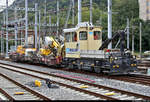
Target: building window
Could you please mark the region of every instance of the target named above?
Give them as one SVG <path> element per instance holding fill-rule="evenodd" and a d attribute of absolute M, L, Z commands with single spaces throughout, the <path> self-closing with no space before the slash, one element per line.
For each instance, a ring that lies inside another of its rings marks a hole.
<path fill-rule="evenodd" d="M 100 36 L 101 32 L 99 31 L 94 31 L 94 40 L 100 40 Z"/>
<path fill-rule="evenodd" d="M 72 34 L 72 42 L 77 42 L 77 34 L 78 33 L 74 32 Z"/>
<path fill-rule="evenodd" d="M 148 15 L 149 11 L 149 0 L 147 0 L 146 3 L 146 12 Z"/>
<path fill-rule="evenodd" d="M 147 9 L 146 11 L 147 15 L 149 13 L 149 9 Z"/>
<path fill-rule="evenodd" d="M 149 0 L 147 0 L 146 3 L 147 6 L 149 6 Z"/>
<path fill-rule="evenodd" d="M 80 40 L 87 40 L 87 32 L 85 31 L 81 31 L 79 34 L 80 38 L 79 36 Z"/>

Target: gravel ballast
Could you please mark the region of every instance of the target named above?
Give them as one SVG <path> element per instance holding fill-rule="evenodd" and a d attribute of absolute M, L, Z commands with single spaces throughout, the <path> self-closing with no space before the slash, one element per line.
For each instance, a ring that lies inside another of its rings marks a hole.
<path fill-rule="evenodd" d="M 66 75 L 70 77 L 71 76 L 72 78 L 72 76 L 83 81 L 94 82 L 96 83 L 94 84 L 97 84 L 110 87 L 119 89 L 128 91 L 141 94 L 145 95 L 150 96 L 150 86 L 142 85 L 137 83 L 133 83 L 127 82 L 116 80 L 104 78 L 100 78 L 95 76 L 88 75 L 77 73 L 68 72 L 59 70 L 52 69 L 47 67 L 47 68 L 41 66 L 31 65 L 19 63 L 10 62 L 8 61 L 4 61 L 0 60 L 0 62 L 1 62 L 5 63 L 19 66 L 24 67 L 35 70 L 43 71 L 44 72 L 57 74 Z M 84 80 L 87 79 L 89 80 Z"/>
<path fill-rule="evenodd" d="M 44 80 L 40 80 L 41 79 L 34 78 L 30 76 L 19 74 L 21 73 L 14 72 L 0 68 L 1 72 L 2 73 L 13 79 L 14 79 L 20 83 L 21 83 L 39 92 L 53 100 L 98 100 L 98 98 L 92 96 L 86 95 L 85 94 L 81 95 L 80 92 L 77 92 L 68 88 L 63 87 L 58 85 L 55 85 L 59 88 L 48 88 L 48 87 L 45 81 Z M 35 80 L 39 80 L 42 83 L 41 86 L 42 87 L 34 87 L 33 83 L 34 83 Z"/>

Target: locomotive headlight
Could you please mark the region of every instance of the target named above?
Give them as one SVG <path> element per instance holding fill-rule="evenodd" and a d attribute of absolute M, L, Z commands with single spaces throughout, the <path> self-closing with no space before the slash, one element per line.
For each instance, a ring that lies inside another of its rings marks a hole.
<path fill-rule="evenodd" d="M 138 64 L 131 64 L 132 67 L 136 66 Z"/>
<path fill-rule="evenodd" d="M 113 65 L 113 68 L 119 68 L 119 65 Z"/>
<path fill-rule="evenodd" d="M 80 65 L 83 65 L 83 62 L 80 62 Z"/>
<path fill-rule="evenodd" d="M 115 61 L 116 60 L 119 58 L 115 57 Z"/>
<path fill-rule="evenodd" d="M 94 64 L 91 64 L 91 66 L 94 66 Z"/>
<path fill-rule="evenodd" d="M 133 58 L 136 59 L 136 56 L 134 54 Z"/>

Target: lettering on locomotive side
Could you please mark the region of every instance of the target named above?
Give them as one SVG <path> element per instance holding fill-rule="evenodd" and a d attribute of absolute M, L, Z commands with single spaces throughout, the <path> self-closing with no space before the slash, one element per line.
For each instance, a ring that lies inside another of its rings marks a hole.
<path fill-rule="evenodd" d="M 76 49 L 66 48 L 66 53 L 73 53 L 78 52 L 78 49 Z"/>

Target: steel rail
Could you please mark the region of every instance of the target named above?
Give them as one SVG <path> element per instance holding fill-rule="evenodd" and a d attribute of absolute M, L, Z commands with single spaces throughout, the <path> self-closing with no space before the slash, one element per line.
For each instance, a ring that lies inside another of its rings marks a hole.
<path fill-rule="evenodd" d="M 1 73 L 0 74 L 1 76 L 12 82 L 18 86 L 33 94 L 38 97 L 46 101 L 49 101 L 52 100 L 43 95 L 35 91 L 30 88 L 25 86 L 26 85 L 23 85 L 16 81 Z"/>
<path fill-rule="evenodd" d="M 135 77 L 129 77 L 125 76 L 127 77 L 112 77 L 112 79 L 120 80 L 128 82 L 137 83 L 141 84 L 142 85 L 146 85 L 150 86 L 150 79 L 139 78 Z"/>
<path fill-rule="evenodd" d="M 143 99 L 150 100 L 150 97 L 148 96 L 143 95 L 135 93 L 122 90 L 114 88 L 112 88 L 105 86 L 95 84 L 83 81 L 74 79 L 72 79 L 60 76 L 48 73 L 35 70 L 28 69 L 23 67 L 13 65 L 5 64 L 4 65 L 12 66 L 10 67 L 15 67 L 16 69 L 16 67 L 26 70 L 34 72 L 39 73 L 46 75 L 52 76 L 55 77 L 59 77 L 67 80 L 74 81 L 79 83 L 88 84 L 88 85 L 96 87 L 110 90 L 118 92 L 122 92 L 120 93 L 130 95 L 137 97 L 139 97 Z M 6 69 L 15 71 L 20 73 L 20 71 L 17 71 L 12 69 L 6 68 Z M 27 73 L 22 72 L 21 73 L 29 75 L 32 75 Z M 54 83 L 58 83 L 59 84 L 58 82 L 54 82 Z M 35 77 L 37 77 L 36 75 Z M 40 76 L 39 78 L 41 78 Z"/>
<path fill-rule="evenodd" d="M 9 101 L 13 102 L 15 99 L 6 92 L 1 88 L 0 87 L 0 92 L 6 97 L 10 100 Z"/>
<path fill-rule="evenodd" d="M 102 94 L 98 94 L 98 93 L 93 92 L 72 86 L 60 82 L 58 82 L 51 80 L 51 82 L 65 87 L 70 88 L 90 95 L 93 95 L 93 96 L 99 97 L 99 98 L 103 98 L 108 100 L 119 100 L 117 98 L 109 97 L 110 96 L 102 95 Z M 46 81 L 48 79 L 12 69 L 10 69 L 5 67 L 0 66 L 0 68 L 4 68 L 8 70 L 11 70 L 11 71 L 17 72 L 22 74 L 30 76 L 44 80 Z M 79 81 L 73 80 L 77 82 Z M 57 76 L 54 75 L 53 78 L 54 76 L 57 77 Z M 71 79 L 68 79 L 68 80 L 71 80 Z M 81 81 L 82 83 L 84 82 Z M 41 74 L 43 74 L 42 72 Z M 59 75 L 58 77 L 60 77 Z M 31 70 L 30 70 L 31 71 Z M 67 78 L 66 78 L 67 79 Z"/>
<path fill-rule="evenodd" d="M 136 75 L 131 74 L 133 75 L 126 76 L 122 76 L 124 77 L 120 76 L 118 77 L 114 76 L 110 76 L 102 74 L 99 74 L 86 72 L 79 71 L 81 72 L 77 71 L 64 69 L 57 69 L 60 70 L 64 70 L 70 72 L 80 73 L 88 75 L 90 74 L 91 75 L 99 77 L 106 77 L 104 78 L 119 80 L 127 82 L 138 83 L 146 85 L 150 85 L 150 81 L 148 80 L 150 80 L 150 76 L 141 75 L 137 74 L 139 75 L 136 74 Z M 1 63 L 0 64 L 8 65 L 10 64 Z M 131 77 L 131 76 L 134 76 L 136 77 L 136 79 Z M 128 78 L 129 76 L 130 76 L 130 78 Z M 144 77 L 143 78 L 143 79 L 140 78 Z M 129 80 L 126 80 L 127 79 Z"/>

